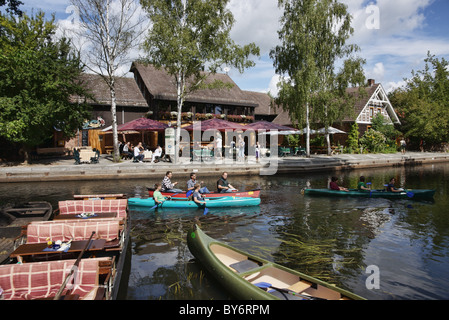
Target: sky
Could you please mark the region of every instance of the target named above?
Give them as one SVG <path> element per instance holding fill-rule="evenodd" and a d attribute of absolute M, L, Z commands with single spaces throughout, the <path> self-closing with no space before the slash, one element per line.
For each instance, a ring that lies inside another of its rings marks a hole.
<path fill-rule="evenodd" d="M 357 54 L 366 60 L 365 73 L 367 79 L 374 79 L 388 91 L 404 85 L 404 78 L 411 78 L 412 70 L 422 70 L 424 66 L 424 61 L 429 51 L 435 56 L 449 60 L 449 0 L 339 0 L 346 5 L 353 17 L 352 25 L 354 29 L 354 33 L 347 43 L 357 44 L 362 50 Z M 280 43 L 278 37 L 277 31 L 280 27 L 279 19 L 282 13 L 277 5 L 278 0 L 230 0 L 228 6 L 235 18 L 235 22 L 231 35 L 232 39 L 238 44 L 243 45 L 253 42 L 260 47 L 261 56 L 255 58 L 256 66 L 247 70 L 242 74 L 235 70 L 230 70 L 229 75 L 242 90 L 277 93 L 276 85 L 280 76 L 275 74 L 273 63 L 269 56 L 270 50 Z M 70 0 L 21 0 L 25 4 L 20 8 L 28 13 L 40 9 L 49 14 L 55 13 L 57 22 L 61 25 L 67 24 L 73 17 L 73 11 L 70 11 Z"/>

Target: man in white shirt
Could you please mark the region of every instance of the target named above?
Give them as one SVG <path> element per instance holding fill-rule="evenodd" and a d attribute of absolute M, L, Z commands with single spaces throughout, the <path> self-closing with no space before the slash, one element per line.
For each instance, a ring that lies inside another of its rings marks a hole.
<path fill-rule="evenodd" d="M 134 149 L 134 158 L 140 162 L 141 163 L 143 162 L 144 156 L 144 151 L 141 151 L 140 147 L 141 148 L 143 149 L 142 144 L 140 141 L 139 143 Z"/>

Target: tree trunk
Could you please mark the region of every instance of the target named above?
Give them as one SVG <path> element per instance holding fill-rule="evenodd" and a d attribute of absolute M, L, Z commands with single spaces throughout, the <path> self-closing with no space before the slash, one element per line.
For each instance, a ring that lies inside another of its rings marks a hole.
<path fill-rule="evenodd" d="M 326 128 L 326 132 L 325 135 L 327 143 L 328 150 L 327 151 L 328 156 L 331 156 L 332 154 L 331 146 L 330 141 L 330 134 L 328 132 L 328 128 Z"/>
<path fill-rule="evenodd" d="M 309 113 L 309 105 L 307 102 L 306 107 L 306 131 L 307 129 L 306 136 L 306 155 L 309 159 L 310 157 L 310 130 Z"/>
<path fill-rule="evenodd" d="M 113 141 L 113 145 L 114 149 L 113 154 L 113 161 L 115 162 L 119 162 L 120 160 L 120 153 L 118 145 L 118 136 L 117 125 L 116 104 L 116 97 L 114 85 L 114 83 L 112 80 L 112 84 L 110 89 L 111 97 L 111 111 L 112 121 Z"/>

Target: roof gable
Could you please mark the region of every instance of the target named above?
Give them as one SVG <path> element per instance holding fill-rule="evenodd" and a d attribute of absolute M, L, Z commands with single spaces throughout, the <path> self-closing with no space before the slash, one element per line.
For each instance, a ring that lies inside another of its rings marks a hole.
<path fill-rule="evenodd" d="M 206 103 L 215 104 L 240 105 L 256 107 L 257 103 L 254 101 L 238 87 L 236 83 L 226 74 L 214 73 L 216 74 L 210 73 L 206 80 L 207 83 L 211 83 L 217 80 L 227 84 L 231 84 L 233 88 L 213 89 L 200 89 L 189 94 L 185 101 L 190 102 Z M 147 89 L 154 99 L 176 101 L 177 97 L 177 88 L 172 76 L 171 76 L 163 69 L 158 69 L 152 65 L 145 65 L 140 63 L 134 62 L 131 68 L 131 72 L 138 73 Z"/>

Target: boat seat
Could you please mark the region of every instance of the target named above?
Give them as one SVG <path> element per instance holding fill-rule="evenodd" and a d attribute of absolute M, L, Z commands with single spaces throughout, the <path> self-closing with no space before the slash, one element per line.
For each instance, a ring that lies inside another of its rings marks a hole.
<path fill-rule="evenodd" d="M 312 283 L 302 280 L 294 284 L 287 288 L 290 290 L 295 292 L 300 293 L 309 288 L 312 286 Z"/>
<path fill-rule="evenodd" d="M 256 268 L 260 266 L 259 264 L 251 260 L 247 260 L 249 259 L 241 261 L 229 265 L 229 267 L 230 267 L 236 271 L 238 273 L 243 273 Z"/>

